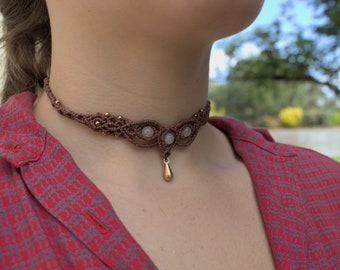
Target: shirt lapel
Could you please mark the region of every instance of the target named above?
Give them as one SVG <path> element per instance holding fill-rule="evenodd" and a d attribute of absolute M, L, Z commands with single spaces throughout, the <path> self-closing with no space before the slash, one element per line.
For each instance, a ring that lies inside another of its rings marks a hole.
<path fill-rule="evenodd" d="M 299 269 L 306 269 L 306 260 L 305 256 L 306 252 L 306 222 L 305 211 L 303 201 L 299 187 L 295 181 L 295 157 L 286 157 L 276 156 L 271 153 L 262 150 L 258 151 L 248 152 L 238 151 L 243 159 L 252 177 L 256 194 L 258 199 L 258 204 L 261 211 L 277 268 L 282 269 L 294 268 Z M 238 142 L 235 147 L 237 148 L 239 144 L 245 144 Z"/>
<path fill-rule="evenodd" d="M 97 188 L 79 169 L 68 152 L 52 137 L 47 134 L 46 145 L 39 162 L 33 162 L 21 165 L 22 176 L 31 193 L 42 206 L 88 248 L 94 254 L 106 265 L 112 269 L 157 269 L 150 259 L 135 240 L 126 229 L 115 213 L 110 203 L 106 198 Z"/>
<path fill-rule="evenodd" d="M 277 268 L 282 269 L 294 268 L 299 269 L 306 269 L 306 252 L 308 244 L 306 212 L 302 195 L 300 188 L 297 182 L 296 161 L 297 157 L 293 147 L 281 144 L 276 144 L 266 129 L 253 129 L 249 128 L 243 123 L 237 119 L 212 118 L 210 122 L 226 132 L 226 134 L 231 140 L 235 151 L 243 160 L 251 175 L 258 201 L 258 203 L 263 219 Z"/>

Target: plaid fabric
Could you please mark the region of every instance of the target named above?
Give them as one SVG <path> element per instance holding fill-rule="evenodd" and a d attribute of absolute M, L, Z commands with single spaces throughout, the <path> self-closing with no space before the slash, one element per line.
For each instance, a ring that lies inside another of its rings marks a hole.
<path fill-rule="evenodd" d="M 32 113 L 32 104 L 35 98 L 33 94 L 24 93 L 12 98 L 0 108 L 0 269 L 157 269 L 148 256 L 125 228 L 104 196 L 88 178 L 81 172 L 65 149 L 36 122 Z M 211 118 L 210 122 L 228 135 L 237 154 L 242 157 L 251 174 L 276 264 L 277 269 L 340 269 L 340 164 L 310 150 L 275 143 L 267 131 L 247 128 L 243 123 L 235 119 Z"/>
<path fill-rule="evenodd" d="M 213 118 L 211 121 L 214 125 L 228 134 L 232 141 L 236 152 L 244 161 L 252 177 L 259 204 L 276 264 L 277 269 L 315 269 L 340 270 L 340 164 L 326 157 L 311 150 L 275 143 L 270 134 L 264 129 L 249 129 L 241 122 L 237 120 L 227 120 L 223 118 Z"/>

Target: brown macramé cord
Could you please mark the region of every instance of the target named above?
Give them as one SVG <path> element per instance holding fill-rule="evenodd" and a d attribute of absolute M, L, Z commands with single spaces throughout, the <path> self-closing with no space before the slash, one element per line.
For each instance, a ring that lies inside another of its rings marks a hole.
<path fill-rule="evenodd" d="M 120 138 L 124 138 L 137 147 L 148 148 L 158 146 L 163 159 L 164 164 L 168 165 L 169 161 L 168 159 L 171 154 L 172 149 L 176 146 L 180 146 L 182 147 L 189 146 L 195 138 L 201 126 L 206 125 L 210 111 L 210 102 L 207 101 L 206 106 L 187 119 L 181 121 L 170 127 L 164 127 L 157 122 L 152 120 L 137 121 L 133 122 L 121 116 L 114 116 L 109 113 L 84 114 L 80 113 L 76 113 L 66 108 L 54 95 L 49 85 L 49 78 L 44 79 L 44 89 L 52 104 L 52 105 L 60 114 L 87 126 L 93 130 L 102 134 Z"/>

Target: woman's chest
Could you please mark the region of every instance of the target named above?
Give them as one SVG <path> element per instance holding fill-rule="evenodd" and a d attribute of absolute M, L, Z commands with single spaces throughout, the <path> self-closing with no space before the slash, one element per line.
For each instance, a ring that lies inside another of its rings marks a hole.
<path fill-rule="evenodd" d="M 148 197 L 135 191 L 127 190 L 104 191 L 116 212 L 129 232 L 159 269 L 275 269 L 274 263 L 270 247 L 250 177 L 245 170 L 238 174 L 222 175 L 215 174 L 213 178 L 214 184 L 206 186 L 202 184 L 168 192 L 161 191 L 148 193 Z"/>

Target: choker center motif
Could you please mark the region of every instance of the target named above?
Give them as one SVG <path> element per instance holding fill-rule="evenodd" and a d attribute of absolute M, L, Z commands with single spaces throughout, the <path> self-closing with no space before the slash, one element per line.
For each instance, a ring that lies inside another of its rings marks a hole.
<path fill-rule="evenodd" d="M 206 124 L 209 117 L 210 109 L 210 102 L 207 101 L 206 106 L 195 113 L 190 117 L 175 124 L 169 127 L 165 127 L 156 121 L 151 120 L 137 121 L 133 122 L 120 115 L 113 115 L 109 112 L 104 113 L 88 114 L 76 113 L 66 108 L 54 95 L 49 85 L 49 79 L 45 78 L 44 89 L 51 102 L 52 105 L 60 114 L 87 126 L 93 130 L 102 134 L 119 138 L 123 138 L 138 147 L 145 148 L 158 147 L 161 154 L 164 165 L 164 171 L 163 176 L 165 181 L 170 182 L 173 178 L 173 173 L 170 166 L 170 158 L 171 152 L 175 146 L 185 147 L 190 145 L 196 137 L 200 127 Z"/>

